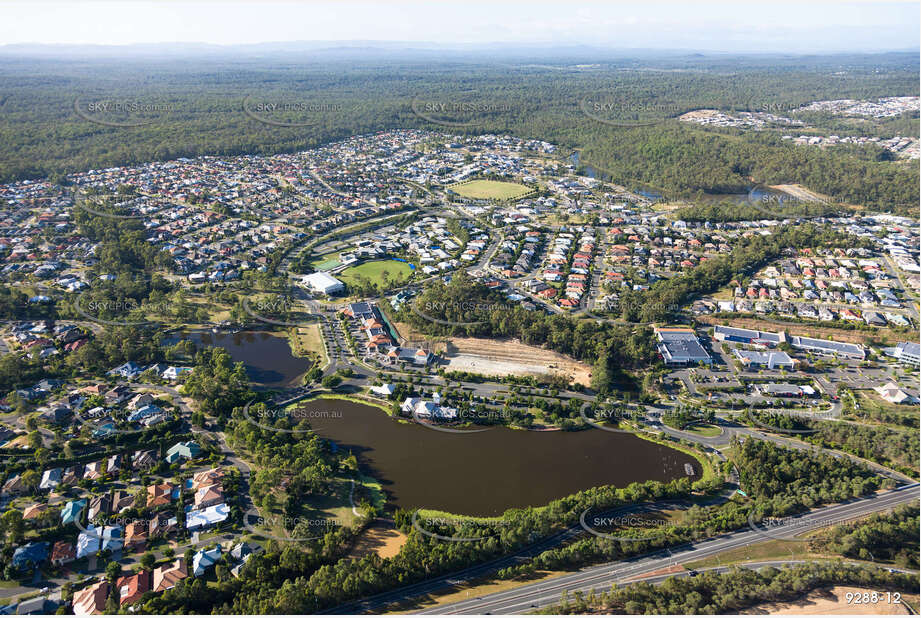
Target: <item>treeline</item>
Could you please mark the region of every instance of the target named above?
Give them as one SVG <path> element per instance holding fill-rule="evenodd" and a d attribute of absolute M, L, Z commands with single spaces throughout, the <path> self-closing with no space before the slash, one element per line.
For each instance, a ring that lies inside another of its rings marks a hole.
<path fill-rule="evenodd" d="M 112 274 L 127 272 L 150 272 L 158 268 L 168 270 L 172 268 L 173 262 L 171 255 L 147 241 L 144 226 L 140 220 L 131 218 L 118 218 L 125 214 L 114 205 L 114 196 L 97 189 L 90 189 L 87 196 L 75 195 L 78 207 L 73 209 L 74 219 L 81 234 L 85 236 L 92 242 L 100 243 L 93 255 L 98 261 L 95 268 L 99 273 Z M 107 213 L 117 216 L 113 217 L 97 214 L 78 206 L 83 204 L 99 213 Z"/>
<path fill-rule="evenodd" d="M 822 447 L 841 450 L 894 469 L 917 479 L 919 474 L 919 433 L 912 429 L 903 430 L 882 426 L 864 425 L 846 422 L 811 422 L 809 426 L 819 431 L 803 435 L 804 440 Z"/>
<path fill-rule="evenodd" d="M 592 386 L 597 390 L 630 389 L 631 378 L 625 372 L 649 365 L 656 358 L 651 329 L 645 326 L 620 325 L 575 319 L 565 315 L 528 311 L 459 271 L 447 285 L 439 281 L 429 286 L 413 301 L 412 306 L 404 305 L 398 313 L 399 320 L 409 322 L 418 330 L 431 335 L 477 337 L 504 339 L 516 338 L 525 344 L 544 347 L 592 365 Z"/>
<path fill-rule="evenodd" d="M 762 201 L 756 204 L 725 200 L 717 201 L 707 201 L 682 208 L 674 213 L 677 219 L 696 222 L 727 222 L 772 219 L 825 217 L 849 213 L 845 209 L 822 202 L 808 202 L 788 198 L 781 201 Z M 700 202 L 702 196 L 698 193 L 695 197 Z"/>
<path fill-rule="evenodd" d="M 234 363 L 227 351 L 219 347 L 207 347 L 196 352 L 194 368 L 183 385 L 182 392 L 192 397 L 196 402 L 200 411 L 216 416 L 222 420 L 228 419 L 234 409 L 241 408 L 248 402 L 255 398 L 255 393 L 251 390 L 243 362 Z"/>
<path fill-rule="evenodd" d="M 881 593 L 880 606 L 886 603 L 885 591 L 913 594 L 917 592 L 919 582 L 917 574 L 890 572 L 878 568 L 842 563 L 804 563 L 783 568 L 765 567 L 756 571 L 735 567 L 727 573 L 712 571 L 702 573 L 695 577 L 671 577 L 657 585 L 645 582 L 635 583 L 595 595 L 576 595 L 564 599 L 562 603 L 540 610 L 541 614 L 636 614 L 659 615 L 735 614 L 764 603 L 794 601 L 815 590 L 838 585 L 847 585 L 870 589 Z"/>
<path fill-rule="evenodd" d="M 779 446 L 771 442 L 747 438 L 739 447 L 738 457 L 733 459 L 739 472 L 741 488 L 750 495 L 768 501 L 772 515 L 786 515 L 804 508 L 811 508 L 819 504 L 840 502 L 875 491 L 883 486 L 884 480 L 865 466 L 847 459 L 837 458 L 820 451 L 805 453 Z"/>
<path fill-rule="evenodd" d="M 853 154 L 846 150 L 801 147 L 782 140 L 779 134 L 764 132 L 740 132 L 734 136 L 683 123 L 675 122 L 617 132 L 606 132 L 587 137 L 581 160 L 615 182 L 629 186 L 644 185 L 654 187 L 668 199 L 691 199 L 701 190 L 715 195 L 746 193 L 755 185 L 799 184 L 830 197 L 833 201 L 911 216 L 917 211 L 919 173 L 917 167 L 866 160 L 861 153 Z"/>
<path fill-rule="evenodd" d="M 460 543 L 447 543 L 420 533 L 411 526 L 412 512 L 398 511 L 394 517 L 398 527 L 408 535 L 408 540 L 398 555 L 384 560 L 374 553 L 360 559 L 345 558 L 333 564 L 322 566 L 312 573 L 286 582 L 277 591 L 263 585 L 258 596 L 245 597 L 238 595 L 232 604 L 216 607 L 217 612 L 236 614 L 271 613 L 311 613 L 398 586 L 409 584 L 499 557 L 578 521 L 579 514 L 592 505 L 601 508 L 689 495 L 691 482 L 684 478 L 667 484 L 657 482 L 635 483 L 626 488 L 605 487 L 590 489 L 554 502 L 543 509 L 526 508 L 507 511 L 501 521 L 480 524 L 472 522 L 455 525 L 427 522 L 422 526 L 429 532 L 483 539 Z M 245 578 L 252 574 L 248 569 Z"/>
<path fill-rule="evenodd" d="M 919 565 L 919 507 L 917 503 L 897 506 L 891 513 L 876 513 L 866 519 L 833 527 L 811 537 L 809 542 L 811 551 L 836 553 L 850 558 L 875 561 L 890 561 L 903 568 L 918 569 Z"/>

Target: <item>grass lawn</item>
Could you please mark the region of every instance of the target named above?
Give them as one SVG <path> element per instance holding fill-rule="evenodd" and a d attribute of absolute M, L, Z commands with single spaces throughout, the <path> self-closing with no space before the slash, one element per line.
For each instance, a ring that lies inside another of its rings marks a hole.
<path fill-rule="evenodd" d="M 714 567 L 735 562 L 760 561 L 775 559 L 799 559 L 820 557 L 820 555 L 808 551 L 808 543 L 803 540 L 778 540 L 767 541 L 749 546 L 728 551 L 715 556 L 683 564 L 687 569 L 696 569 Z"/>
<path fill-rule="evenodd" d="M 917 405 L 901 405 L 888 402 L 872 389 L 851 390 L 854 395 L 860 409 L 855 409 L 851 406 L 847 413 L 846 417 L 856 419 L 864 422 L 877 423 L 894 428 L 903 429 L 917 427 L 918 410 Z"/>
<path fill-rule="evenodd" d="M 327 362 L 327 356 L 319 324 L 308 324 L 295 328 L 292 332 L 293 336 L 291 341 L 293 350 L 295 354 L 301 357 L 315 358 L 319 359 L 321 366 Z"/>
<path fill-rule="evenodd" d="M 413 271 L 408 263 L 391 260 L 372 260 L 344 269 L 337 277 L 347 284 L 357 281 L 357 277 L 363 276 L 376 283 L 382 281 L 386 271 L 388 280 L 392 281 L 396 278 L 400 281 L 407 279 Z"/>
<path fill-rule="evenodd" d="M 715 425 L 702 423 L 698 423 L 693 425 L 688 426 L 683 429 L 685 432 L 704 437 L 715 437 L 721 434 L 721 429 Z"/>
<path fill-rule="evenodd" d="M 450 185 L 447 187 L 463 197 L 474 199 L 485 199 L 508 200 L 517 199 L 531 192 L 531 188 L 517 183 L 488 180 L 474 180 Z"/>
<path fill-rule="evenodd" d="M 321 495 L 311 495 L 309 499 L 301 505 L 301 512 L 295 517 L 287 518 L 279 506 L 267 515 L 262 508 L 258 509 L 265 522 L 255 528 L 264 530 L 279 538 L 295 537 L 296 535 L 321 536 L 333 526 L 351 526 L 356 518 L 352 511 L 349 499 L 351 488 L 351 480 L 344 478 L 336 478 L 330 481 L 331 488 L 328 494 Z M 296 532 L 295 529 L 300 522 L 309 522 Z M 326 520 L 330 526 L 322 525 L 318 522 Z"/>
<path fill-rule="evenodd" d="M 386 495 L 380 482 L 373 478 L 360 473 L 353 498 L 357 506 L 363 495 L 367 497 L 372 504 L 377 510 L 382 512 L 386 502 Z"/>

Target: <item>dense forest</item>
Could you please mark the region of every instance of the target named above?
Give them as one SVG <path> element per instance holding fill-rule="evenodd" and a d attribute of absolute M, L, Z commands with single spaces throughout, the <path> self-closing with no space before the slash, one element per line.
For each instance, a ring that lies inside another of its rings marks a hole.
<path fill-rule="evenodd" d="M 582 162 L 630 187 L 650 187 L 668 197 L 691 197 L 701 190 L 712 194 L 745 192 L 757 184 L 801 183 L 838 201 L 906 212 L 918 202 L 918 167 L 890 161 L 872 149 L 828 149 L 795 147 L 773 131 L 714 130 L 673 120 L 683 112 L 701 108 L 732 110 L 786 110 L 819 99 L 917 95 L 918 59 L 909 54 L 785 58 L 674 56 L 666 58 L 611 58 L 588 66 L 558 61 L 544 65 L 494 61 L 461 56 L 425 62 L 405 57 L 289 55 L 281 57 L 193 58 L 170 64 L 139 59 L 54 61 L 7 56 L 0 68 L 0 143 L 0 181 L 48 176 L 60 180 L 66 172 L 199 155 L 270 154 L 302 150 L 357 134 L 393 128 L 422 128 L 455 133 L 501 132 L 558 143 L 564 150 L 582 149 Z M 890 137 L 897 132 L 918 135 L 918 114 L 856 126 L 860 133 Z M 134 102 L 150 109 L 135 114 L 87 113 L 84 108 L 103 101 Z M 630 111 L 599 119 L 585 112 L 586 101 L 611 103 L 615 109 Z M 469 104 L 462 112 L 435 114 L 425 111 L 440 104 Z M 837 118 L 815 117 L 843 135 L 846 122 Z M 283 103 L 285 111 L 254 113 L 260 104 Z M 650 126 L 631 126 L 648 117 L 658 122 Z"/>

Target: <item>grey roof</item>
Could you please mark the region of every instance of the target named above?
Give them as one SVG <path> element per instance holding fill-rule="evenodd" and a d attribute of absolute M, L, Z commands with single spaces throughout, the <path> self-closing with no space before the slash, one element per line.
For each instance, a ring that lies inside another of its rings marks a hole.
<path fill-rule="evenodd" d="M 791 384 L 786 384 L 768 383 L 766 384 L 759 385 L 759 389 L 764 393 L 779 395 L 785 394 L 800 395 L 803 391 L 799 386 Z"/>
<path fill-rule="evenodd" d="M 797 336 L 793 336 L 790 341 L 794 347 L 800 347 L 808 349 L 815 349 L 822 350 L 837 354 L 853 355 L 863 357 L 865 353 L 862 346 L 855 344 Z"/>
<path fill-rule="evenodd" d="M 722 334 L 726 336 L 731 336 L 750 339 L 756 339 L 778 343 L 782 340 L 781 334 L 740 328 L 717 325 L 714 330 L 714 334 Z"/>
<path fill-rule="evenodd" d="M 659 344 L 659 350 L 667 360 L 678 362 L 684 362 L 705 361 L 710 359 L 710 356 L 695 338 L 694 340 L 681 339 L 675 340 L 665 340 Z"/>
<path fill-rule="evenodd" d="M 794 362 L 784 351 L 772 351 L 768 352 L 745 350 L 739 350 L 737 349 L 733 351 L 739 359 L 747 359 L 751 362 L 764 365 L 790 365 Z"/>

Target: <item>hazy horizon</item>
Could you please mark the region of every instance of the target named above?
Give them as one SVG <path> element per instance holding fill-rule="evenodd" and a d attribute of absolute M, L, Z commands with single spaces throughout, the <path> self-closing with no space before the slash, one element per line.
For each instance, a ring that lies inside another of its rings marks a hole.
<path fill-rule="evenodd" d="M 125 4 L 103 1 L 80 3 L 49 1 L 22 2 L 15 0 L 0 3 L 0 46 L 96 46 L 100 48 L 167 45 L 204 46 L 226 50 L 239 46 L 325 45 L 330 46 L 398 46 L 446 50 L 509 47 L 582 47 L 590 49 L 677 52 L 822 54 L 915 51 L 921 48 L 921 5 L 916 2 L 816 2 L 694 3 L 651 2 L 628 4 L 591 2 L 569 3 L 503 1 L 456 4 L 428 4 L 407 0 L 384 5 L 357 1 L 301 3 L 281 0 L 257 4 L 239 0 L 221 3 L 205 0 L 183 3 L 170 0 Z"/>

